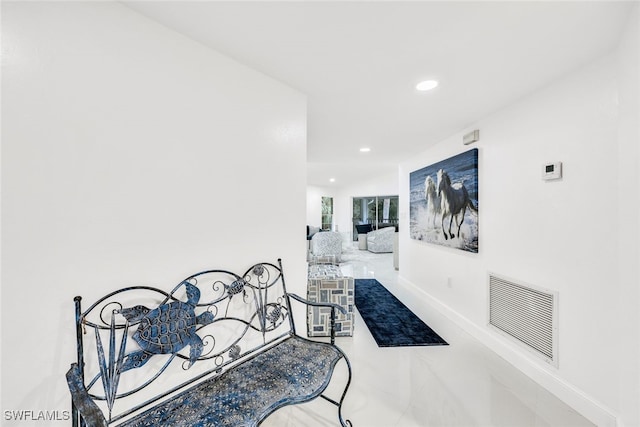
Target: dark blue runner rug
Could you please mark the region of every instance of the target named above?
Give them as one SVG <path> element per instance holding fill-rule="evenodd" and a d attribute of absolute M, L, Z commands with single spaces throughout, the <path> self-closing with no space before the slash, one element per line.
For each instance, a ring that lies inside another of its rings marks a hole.
<path fill-rule="evenodd" d="M 412 346 L 449 345 L 444 340 L 375 279 L 355 279 L 355 305 L 379 347 Z"/>

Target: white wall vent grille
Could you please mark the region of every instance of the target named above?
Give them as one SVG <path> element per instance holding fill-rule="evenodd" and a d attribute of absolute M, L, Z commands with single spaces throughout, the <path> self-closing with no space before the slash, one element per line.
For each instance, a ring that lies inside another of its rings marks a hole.
<path fill-rule="evenodd" d="M 557 351 L 557 292 L 545 290 L 520 283 L 489 273 L 488 311 L 489 325 L 505 335 L 515 340 L 540 356 L 546 361 L 556 366 L 558 362 Z"/>

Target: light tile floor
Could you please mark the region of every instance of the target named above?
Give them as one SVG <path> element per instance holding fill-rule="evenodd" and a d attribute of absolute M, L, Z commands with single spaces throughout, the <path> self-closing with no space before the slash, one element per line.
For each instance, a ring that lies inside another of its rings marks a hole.
<path fill-rule="evenodd" d="M 343 406 L 343 416 L 351 421 L 354 427 L 397 427 L 440 426 L 551 427 L 594 426 L 590 422 L 523 374 L 464 331 L 438 313 L 422 311 L 412 303 L 415 299 L 408 290 L 399 288 L 391 254 L 375 254 L 359 250 L 354 246 L 346 251 L 341 267 L 344 274 L 359 278 L 375 278 L 383 284 L 447 341 L 449 346 L 391 348 L 379 348 L 360 317 L 356 316 L 354 336 L 337 338 L 337 343 L 347 354 L 352 364 L 353 378 Z M 308 403 L 282 408 L 262 423 L 261 427 L 306 427 L 339 426 L 336 407 L 321 398 Z M 337 368 L 327 394 L 338 400 L 348 375 L 342 362 Z"/>

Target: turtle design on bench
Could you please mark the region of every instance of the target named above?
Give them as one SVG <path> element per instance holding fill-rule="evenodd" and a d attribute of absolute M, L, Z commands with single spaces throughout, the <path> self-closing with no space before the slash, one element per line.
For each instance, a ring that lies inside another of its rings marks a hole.
<path fill-rule="evenodd" d="M 139 305 L 118 311 L 131 323 L 140 323 L 132 338 L 137 342 L 141 349 L 128 355 L 121 368 L 121 372 L 142 366 L 155 354 L 175 354 L 188 345 L 190 346 L 189 362 L 188 369 L 201 356 L 203 349 L 202 339 L 196 333 L 196 324 L 206 325 L 213 322 L 215 316 L 209 310 L 198 316 L 195 315 L 195 308 L 200 298 L 200 290 L 191 283 L 185 282 L 187 302 L 175 301 L 161 305 L 152 310 L 144 306 Z"/>

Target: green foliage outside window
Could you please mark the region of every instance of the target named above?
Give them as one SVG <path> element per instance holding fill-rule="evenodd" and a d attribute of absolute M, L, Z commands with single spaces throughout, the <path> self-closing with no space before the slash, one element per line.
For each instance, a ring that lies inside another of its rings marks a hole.
<path fill-rule="evenodd" d="M 323 230 L 331 230 L 333 222 L 333 197 L 322 197 L 321 204 L 322 213 L 321 220 L 321 226 Z"/>

